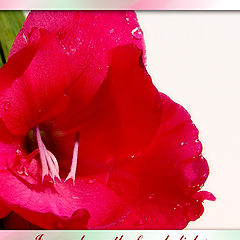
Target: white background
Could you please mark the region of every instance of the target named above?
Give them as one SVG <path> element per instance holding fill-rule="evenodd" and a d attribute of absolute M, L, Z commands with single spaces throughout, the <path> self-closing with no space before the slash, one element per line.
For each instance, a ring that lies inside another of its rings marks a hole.
<path fill-rule="evenodd" d="M 156 86 L 160 90 L 185 107 L 190 113 L 200 132 L 200 138 L 204 148 L 203 153 L 208 161 L 210 168 L 210 175 L 203 189 L 213 192 L 217 199 L 215 202 L 205 201 L 205 211 L 202 217 L 188 225 L 188 229 L 240 229 L 240 122 L 240 12 L 138 12 L 138 18 L 145 36 L 147 55 L 147 68 Z"/>

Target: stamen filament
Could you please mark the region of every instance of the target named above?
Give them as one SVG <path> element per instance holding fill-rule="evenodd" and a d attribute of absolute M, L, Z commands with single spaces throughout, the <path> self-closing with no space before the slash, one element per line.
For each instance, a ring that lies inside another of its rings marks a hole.
<path fill-rule="evenodd" d="M 39 150 L 40 157 L 42 168 L 42 183 L 44 180 L 45 176 L 47 176 L 49 175 L 52 179 L 55 184 L 55 177 L 57 177 L 61 183 L 61 180 L 59 174 L 59 168 L 58 163 L 54 155 L 48 150 L 47 149 L 42 140 L 41 137 L 39 129 L 39 127 L 37 124 L 36 129 L 36 134 L 37 142 Z"/>
<path fill-rule="evenodd" d="M 70 179 L 72 179 L 73 183 L 74 186 L 75 184 L 75 178 L 77 166 L 78 155 L 79 145 L 79 134 L 77 131 L 76 135 L 73 151 L 72 163 L 71 166 L 70 171 L 67 177 L 64 182 L 65 182 Z"/>
<path fill-rule="evenodd" d="M 42 169 L 42 183 L 44 179 L 49 173 L 48 170 L 48 168 L 47 162 L 44 149 L 42 140 L 41 139 L 40 130 L 39 132 L 39 127 L 37 124 L 36 129 L 36 134 L 37 142 L 39 150 L 40 157 Z"/>
<path fill-rule="evenodd" d="M 59 175 L 59 166 L 56 158 L 48 149 L 47 152 L 51 158 L 53 162 L 57 172 Z"/>
<path fill-rule="evenodd" d="M 52 159 L 48 153 L 49 152 L 46 148 L 44 144 L 43 147 L 44 145 L 44 150 L 47 161 L 47 162 L 49 169 L 50 176 L 51 176 L 55 184 L 55 177 L 57 177 L 61 183 L 60 175 L 59 177 L 59 172 L 57 172 L 57 170 L 54 163 L 53 163 Z"/>

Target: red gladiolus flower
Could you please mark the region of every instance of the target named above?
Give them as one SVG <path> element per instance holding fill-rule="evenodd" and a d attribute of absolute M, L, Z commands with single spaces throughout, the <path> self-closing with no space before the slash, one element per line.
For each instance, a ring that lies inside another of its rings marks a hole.
<path fill-rule="evenodd" d="M 13 210 L 15 215 L 5 221 L 8 226 L 14 226 L 11 219 L 24 218 L 23 226 L 28 222 L 41 228 L 53 229 L 181 229 L 201 216 L 203 209 L 202 203 L 204 199 L 215 200 L 211 193 L 199 191 L 208 176 L 208 164 L 201 154 L 202 146 L 198 139 L 198 131 L 192 122 L 190 116 L 184 108 L 174 102 L 155 88 L 144 66 L 144 45 L 142 33 L 134 13 L 130 12 L 87 12 L 34 12 L 29 15 L 12 48 L 9 61 L 0 69 L 0 128 L 1 132 L 0 141 L 0 217 L 5 217 Z"/>

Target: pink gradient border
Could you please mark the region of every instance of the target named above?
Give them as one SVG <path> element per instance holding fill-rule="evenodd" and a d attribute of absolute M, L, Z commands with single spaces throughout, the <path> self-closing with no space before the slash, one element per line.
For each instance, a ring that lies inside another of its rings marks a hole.
<path fill-rule="evenodd" d="M 240 1 L 234 0 L 120 0 L 73 0 L 28 0 L 0 0 L 0 10 L 26 10 L 45 9 L 43 10 L 52 9 L 60 10 L 65 9 L 65 10 L 80 9 L 91 10 L 98 9 L 100 10 L 105 9 L 121 9 L 125 10 L 129 9 L 136 10 L 240 10 Z"/>

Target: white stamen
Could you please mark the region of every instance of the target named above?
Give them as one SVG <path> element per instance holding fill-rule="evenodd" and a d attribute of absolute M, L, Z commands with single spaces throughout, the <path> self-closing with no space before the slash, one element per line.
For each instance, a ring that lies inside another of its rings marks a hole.
<path fill-rule="evenodd" d="M 36 126 L 36 134 L 37 142 L 39 150 L 40 157 L 42 168 L 42 183 L 44 180 L 45 176 L 47 176 L 49 175 L 52 179 L 55 184 L 55 177 L 57 177 L 61 183 L 61 180 L 59 174 L 59 168 L 58 163 L 55 157 L 50 151 L 46 149 L 46 147 L 43 142 L 40 135 L 39 126 Z"/>
<path fill-rule="evenodd" d="M 59 175 L 59 166 L 56 158 L 48 149 L 47 151 L 53 162 L 55 166 L 57 172 Z"/>
<path fill-rule="evenodd" d="M 52 160 L 52 159 L 48 153 L 49 152 L 46 148 L 44 144 L 43 147 L 44 145 L 44 150 L 47 161 L 48 166 L 50 175 L 52 177 L 54 184 L 55 182 L 55 177 L 57 177 L 61 183 L 61 180 L 54 163 Z"/>
<path fill-rule="evenodd" d="M 43 146 L 43 142 L 42 142 L 40 133 L 39 128 L 40 127 L 36 126 L 36 134 L 37 142 L 39 150 L 40 157 L 42 169 L 42 181 L 43 183 L 44 177 L 48 175 L 48 167 L 46 158 L 45 153 Z"/>
<path fill-rule="evenodd" d="M 75 184 L 75 178 L 77 166 L 78 155 L 79 143 L 79 133 L 77 133 L 76 136 L 73 150 L 73 154 L 71 168 L 69 173 L 67 177 L 64 182 L 65 182 L 70 179 L 72 179 L 73 183 L 74 186 Z"/>

